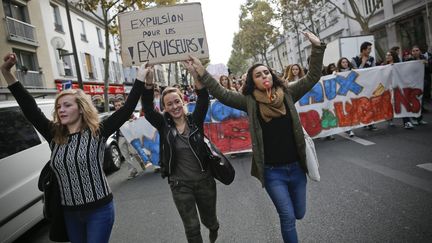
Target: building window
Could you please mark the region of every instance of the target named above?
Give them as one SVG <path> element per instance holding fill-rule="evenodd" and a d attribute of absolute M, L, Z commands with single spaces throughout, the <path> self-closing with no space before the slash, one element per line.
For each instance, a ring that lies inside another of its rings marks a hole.
<path fill-rule="evenodd" d="M 63 32 L 63 28 L 60 14 L 59 7 L 56 5 L 51 5 L 53 11 L 54 21 L 54 26 L 56 31 Z"/>
<path fill-rule="evenodd" d="M 60 60 L 62 63 L 63 64 L 59 67 L 64 70 L 60 70 L 60 71 L 64 71 L 64 76 L 74 76 L 73 69 L 74 69 L 73 67 L 74 65 L 72 55 L 67 50 L 59 49 L 59 52 Z"/>
<path fill-rule="evenodd" d="M 364 4 L 365 10 L 366 15 L 367 15 L 371 14 L 374 10 L 374 8 L 376 8 L 375 10 L 377 10 L 383 7 L 383 0 L 364 0 Z"/>
<path fill-rule="evenodd" d="M 85 77 L 89 79 L 96 79 L 97 77 L 96 69 L 95 65 L 94 58 L 93 56 L 87 53 L 82 53 L 83 70 L 84 70 Z"/>
<path fill-rule="evenodd" d="M 9 0 L 3 0 L 3 6 L 4 12 L 6 17 L 8 17 L 28 23 L 29 22 L 28 19 L 25 5 L 21 5 L 15 2 Z"/>
<path fill-rule="evenodd" d="M 81 31 L 80 36 L 81 36 L 81 40 L 87 42 L 87 39 L 85 30 L 85 26 L 83 21 L 78 19 L 78 20 L 80 23 L 81 27 Z"/>
<path fill-rule="evenodd" d="M 35 53 L 33 53 L 17 49 L 13 49 L 13 51 L 17 56 L 17 68 L 24 72 L 31 71 L 36 71 L 38 70 Z"/>
<path fill-rule="evenodd" d="M 101 30 L 100 28 L 96 27 L 98 39 L 99 45 L 101 48 L 104 48 L 102 35 Z"/>

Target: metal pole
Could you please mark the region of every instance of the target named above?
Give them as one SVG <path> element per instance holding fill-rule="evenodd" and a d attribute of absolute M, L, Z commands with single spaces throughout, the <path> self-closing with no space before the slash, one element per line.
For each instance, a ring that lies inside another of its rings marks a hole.
<path fill-rule="evenodd" d="M 71 40 L 72 48 L 74 59 L 76 69 L 78 84 L 80 89 L 83 89 L 83 85 L 79 63 L 76 47 L 74 37 L 70 14 L 68 0 L 65 0 L 65 5 L 67 16 L 68 23 L 69 27 L 69 31 L 71 36 Z"/>

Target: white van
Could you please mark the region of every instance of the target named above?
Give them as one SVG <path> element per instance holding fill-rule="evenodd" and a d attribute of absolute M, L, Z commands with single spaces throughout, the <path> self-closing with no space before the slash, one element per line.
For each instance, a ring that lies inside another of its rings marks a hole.
<path fill-rule="evenodd" d="M 38 178 L 41 170 L 50 158 L 50 150 L 47 142 L 26 119 L 15 101 L 2 101 L 0 104 L 0 242 L 11 242 L 37 223 L 43 219 L 43 213 L 42 194 L 37 187 Z M 54 109 L 54 100 L 37 100 L 38 106 L 50 120 Z"/>

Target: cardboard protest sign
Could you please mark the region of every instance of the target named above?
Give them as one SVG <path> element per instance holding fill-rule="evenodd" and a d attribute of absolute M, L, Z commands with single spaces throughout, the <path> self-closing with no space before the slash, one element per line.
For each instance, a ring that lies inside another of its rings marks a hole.
<path fill-rule="evenodd" d="M 209 54 L 201 7 L 201 3 L 189 3 L 170 6 L 152 8 L 147 10 L 143 10 L 124 13 L 119 15 L 119 22 L 121 41 L 121 55 L 123 60 L 123 64 L 127 66 L 139 64 L 146 61 L 150 63 L 165 63 L 187 59 L 189 54 L 202 58 L 208 58 Z"/>

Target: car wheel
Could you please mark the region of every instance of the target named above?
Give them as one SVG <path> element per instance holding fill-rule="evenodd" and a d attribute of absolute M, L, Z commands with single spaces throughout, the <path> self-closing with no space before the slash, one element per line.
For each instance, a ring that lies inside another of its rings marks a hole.
<path fill-rule="evenodd" d="M 116 171 L 120 169 L 121 165 L 121 154 L 117 145 L 113 144 L 112 143 L 109 147 L 107 156 L 109 160 L 108 161 L 108 167 L 110 171 Z"/>

